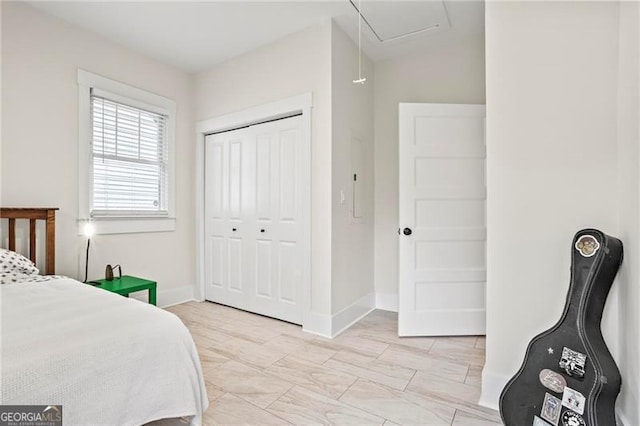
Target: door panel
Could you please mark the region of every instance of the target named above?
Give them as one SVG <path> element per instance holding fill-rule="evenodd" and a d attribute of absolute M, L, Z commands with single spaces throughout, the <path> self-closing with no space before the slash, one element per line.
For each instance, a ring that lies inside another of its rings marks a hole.
<path fill-rule="evenodd" d="M 414 142 L 416 146 L 422 146 L 439 147 L 443 149 L 447 149 L 449 153 L 455 156 L 467 156 L 474 152 L 478 155 L 482 155 L 482 148 L 476 143 L 478 134 L 484 134 L 484 122 L 473 117 L 463 116 L 462 117 L 448 116 L 415 116 L 416 137 Z"/>
<path fill-rule="evenodd" d="M 269 134 L 262 134 L 257 137 L 256 158 L 257 177 L 256 186 L 256 196 L 257 216 L 259 220 L 269 220 L 271 217 L 271 201 L 272 197 L 271 193 L 272 181 L 271 169 L 272 165 L 271 154 L 271 138 Z"/>
<path fill-rule="evenodd" d="M 416 228 L 427 228 L 431 227 L 442 228 L 480 228 L 484 226 L 485 220 L 485 203 L 481 200 L 440 200 L 420 199 L 415 202 L 416 211 L 415 215 L 416 219 Z"/>
<path fill-rule="evenodd" d="M 485 258 L 484 241 L 466 241 L 421 241 L 416 243 L 416 256 L 415 269 L 420 270 L 424 269 L 428 270 L 484 268 L 485 262 Z"/>
<path fill-rule="evenodd" d="M 289 303 L 296 303 L 298 290 L 299 287 L 296 284 L 296 265 L 292 263 L 289 259 L 296 259 L 296 246 L 295 242 L 287 241 L 281 241 L 279 253 L 280 256 L 279 279 L 280 300 Z"/>
<path fill-rule="evenodd" d="M 229 142 L 229 212 L 229 216 L 234 219 L 240 219 L 242 210 L 241 200 L 242 198 L 242 152 L 243 142 L 240 138 Z"/>
<path fill-rule="evenodd" d="M 484 188 L 484 159 L 450 158 L 431 158 L 419 157 L 415 159 L 415 188 L 445 187 Z"/>
<path fill-rule="evenodd" d="M 485 202 L 486 196 L 485 173 L 484 106 L 467 105 L 400 104 L 400 190 L 399 209 L 400 227 L 413 229 L 410 235 L 400 235 L 399 254 L 399 331 L 400 336 L 427 335 L 484 334 L 485 327 L 486 235 Z"/>
<path fill-rule="evenodd" d="M 206 299 L 250 311 L 300 324 L 302 320 L 302 268 L 310 254 L 301 251 L 299 242 L 304 234 L 303 226 L 310 226 L 300 222 L 300 212 L 304 211 L 301 175 L 309 165 L 304 160 L 301 145 L 301 117 L 294 117 L 206 137 L 205 145 L 206 163 L 205 211 L 206 221 L 205 230 L 211 243 L 207 245 L 206 292 Z"/>
<path fill-rule="evenodd" d="M 223 175 L 223 163 L 224 159 L 223 154 L 223 144 L 211 144 L 210 160 L 211 166 L 211 178 L 209 182 L 211 209 L 211 217 L 219 220 L 223 219 L 223 211 L 224 207 L 223 200 L 223 188 L 224 184 Z"/>
<path fill-rule="evenodd" d="M 256 295 L 271 298 L 272 296 L 272 267 L 273 263 L 272 252 L 272 241 L 257 240 L 256 245 Z"/>
<path fill-rule="evenodd" d="M 297 194 L 296 189 L 297 177 L 296 169 L 297 167 L 296 159 L 297 157 L 296 152 L 299 143 L 296 140 L 297 131 L 293 130 L 287 130 L 280 133 L 280 195 L 280 214 L 279 216 L 281 220 L 294 221 L 296 217 L 296 200 Z"/>
<path fill-rule="evenodd" d="M 243 292 L 242 278 L 243 262 L 242 240 L 238 238 L 228 238 L 228 255 L 229 287 L 231 291 Z"/>
<path fill-rule="evenodd" d="M 224 247 L 225 242 L 224 238 L 215 236 L 209 238 L 209 249 L 210 257 L 207 263 L 209 267 L 210 284 L 217 287 L 222 287 L 224 282 L 223 274 L 224 270 L 223 266 L 224 262 L 224 256 L 225 252 Z"/>
<path fill-rule="evenodd" d="M 482 282 L 417 282 L 415 299 L 416 303 L 415 309 L 418 311 L 431 310 L 483 309 L 484 308 L 485 298 L 484 286 Z M 456 297 L 449 297 L 452 295 Z"/>

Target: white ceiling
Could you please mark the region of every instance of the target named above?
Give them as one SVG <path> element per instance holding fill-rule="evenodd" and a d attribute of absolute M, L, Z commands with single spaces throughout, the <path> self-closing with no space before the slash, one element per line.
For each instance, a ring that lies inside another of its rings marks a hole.
<path fill-rule="evenodd" d="M 356 42 L 358 38 L 357 0 L 325 1 L 234 1 L 141 1 L 135 2 L 113 1 L 26 1 L 35 7 L 79 27 L 99 34 L 133 50 L 188 72 L 197 72 L 311 26 L 332 19 Z M 455 37 L 474 35 L 482 36 L 484 32 L 484 4 L 481 0 L 465 1 L 445 0 L 387 0 L 381 1 L 361 0 L 362 14 L 385 42 L 380 42 L 364 23 L 362 27 L 362 50 L 374 61 L 384 60 L 428 47 L 432 43 Z"/>

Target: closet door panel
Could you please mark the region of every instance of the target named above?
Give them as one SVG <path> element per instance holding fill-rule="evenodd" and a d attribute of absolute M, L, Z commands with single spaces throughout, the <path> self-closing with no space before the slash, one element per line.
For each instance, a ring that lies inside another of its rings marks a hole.
<path fill-rule="evenodd" d="M 224 145 L 220 143 L 211 143 L 208 161 L 210 178 L 207 183 L 209 188 L 210 214 L 210 219 L 223 220 L 224 218 L 224 181 L 223 177 L 224 151 Z"/>
<path fill-rule="evenodd" d="M 208 136 L 205 140 L 205 225 L 206 238 L 209 243 L 205 245 L 205 299 L 232 305 L 242 301 L 247 287 L 243 280 L 243 266 L 246 262 L 243 253 L 246 245 L 242 234 L 243 224 L 243 170 L 247 167 L 244 163 L 244 135 L 240 132 L 236 131 Z"/>
<path fill-rule="evenodd" d="M 228 284 L 229 290 L 242 293 L 244 288 L 242 280 L 243 272 L 243 242 L 241 238 L 231 237 L 227 239 L 228 249 L 228 277 L 229 275 Z"/>
<path fill-rule="evenodd" d="M 271 202 L 272 198 L 271 193 L 271 140 L 270 135 L 259 135 L 256 139 L 256 211 L 258 220 L 269 220 L 271 216 Z"/>
<path fill-rule="evenodd" d="M 228 145 L 224 137 L 215 135 L 206 137 L 205 150 L 205 186 L 207 190 L 205 198 L 205 270 L 205 298 L 213 297 L 217 294 L 224 294 L 228 291 L 227 244 L 227 237 L 226 226 L 228 222 L 228 192 L 229 164 Z"/>
<path fill-rule="evenodd" d="M 279 245 L 279 301 L 291 304 L 296 304 L 299 299 L 298 296 L 298 285 L 296 285 L 296 262 L 294 261 L 297 257 L 297 250 L 296 243 L 292 241 L 281 241 Z"/>
<path fill-rule="evenodd" d="M 243 168 L 242 159 L 243 143 L 242 139 L 240 138 L 229 141 L 229 180 L 229 218 L 237 220 L 241 220 L 242 216 L 242 180 Z"/>
<path fill-rule="evenodd" d="M 298 182 L 296 170 L 297 168 L 297 163 L 298 133 L 297 129 L 288 129 L 280 132 L 279 137 L 280 161 L 280 176 L 279 183 L 280 190 L 279 217 L 281 221 L 295 221 L 297 214 L 296 210 L 297 202 L 297 194 L 296 187 Z"/>
<path fill-rule="evenodd" d="M 212 176 L 206 190 L 206 203 L 209 209 L 207 232 L 220 239 L 207 245 L 210 254 L 206 271 L 209 283 L 206 293 L 206 299 L 300 324 L 302 320 L 301 264 L 307 254 L 301 253 L 299 241 L 301 237 L 300 211 L 301 194 L 300 175 L 303 168 L 301 159 L 300 118 L 294 117 L 253 126 L 207 138 L 207 176 Z M 212 282 L 223 281 L 221 286 Z M 209 167 L 218 169 L 210 172 Z"/>
<path fill-rule="evenodd" d="M 272 248 L 272 241 L 260 239 L 256 243 L 256 272 L 255 276 L 256 284 L 256 295 L 265 298 L 272 298 L 272 267 L 273 263 Z"/>
<path fill-rule="evenodd" d="M 223 237 L 215 236 L 211 236 L 208 240 L 208 251 L 209 257 L 207 260 L 207 275 L 209 279 L 208 283 L 213 286 L 220 288 L 222 288 L 225 281 L 223 275 L 226 269 L 224 266 L 226 250 L 225 249 L 225 240 Z"/>

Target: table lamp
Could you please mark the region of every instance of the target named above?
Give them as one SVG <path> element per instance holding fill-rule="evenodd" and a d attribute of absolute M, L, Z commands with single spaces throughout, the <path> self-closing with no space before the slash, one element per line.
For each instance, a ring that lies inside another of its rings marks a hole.
<path fill-rule="evenodd" d="M 88 271 L 89 253 L 91 237 L 93 236 L 94 232 L 94 225 L 89 221 L 84 223 L 83 233 L 87 238 L 86 256 L 85 261 L 85 272 L 84 283 L 86 283 L 88 278 Z"/>

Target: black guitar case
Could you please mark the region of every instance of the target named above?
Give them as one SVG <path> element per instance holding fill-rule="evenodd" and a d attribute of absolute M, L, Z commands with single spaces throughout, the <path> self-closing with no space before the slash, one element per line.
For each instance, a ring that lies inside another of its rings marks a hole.
<path fill-rule="evenodd" d="M 600 328 L 602 315 L 607 296 L 623 258 L 622 242 L 595 229 L 583 229 L 575 235 L 572 244 L 571 280 L 563 313 L 556 325 L 533 338 L 528 346 L 523 364 L 515 376 L 508 382 L 500 397 L 500 413 L 506 426 L 616 426 L 614 410 L 615 401 L 620 390 L 621 380 L 618 368 L 605 343 Z"/>

